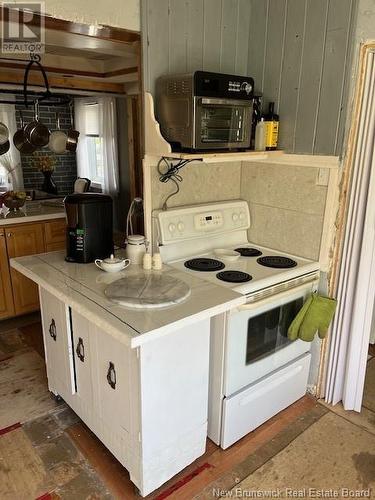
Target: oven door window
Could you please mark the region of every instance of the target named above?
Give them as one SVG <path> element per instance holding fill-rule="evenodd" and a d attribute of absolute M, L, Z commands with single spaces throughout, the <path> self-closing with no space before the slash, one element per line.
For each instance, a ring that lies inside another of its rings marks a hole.
<path fill-rule="evenodd" d="M 203 105 L 201 109 L 201 143 L 230 143 L 243 142 L 245 139 L 246 106 L 206 105 Z"/>
<path fill-rule="evenodd" d="M 247 365 L 272 354 L 281 349 L 292 342 L 288 339 L 287 334 L 288 329 L 291 323 L 303 305 L 303 297 L 294 301 L 267 311 L 257 316 L 248 319 L 247 332 L 246 361 Z"/>

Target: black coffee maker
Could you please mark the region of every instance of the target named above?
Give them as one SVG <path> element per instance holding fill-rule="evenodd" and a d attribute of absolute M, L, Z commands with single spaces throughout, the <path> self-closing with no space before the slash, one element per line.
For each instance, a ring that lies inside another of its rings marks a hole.
<path fill-rule="evenodd" d="M 96 193 L 74 193 L 65 197 L 64 202 L 67 219 L 67 250 L 66 261 L 70 262 L 85 263 L 92 262 L 97 258 L 101 259 L 109 257 L 113 252 L 113 205 L 112 198 L 107 195 Z"/>

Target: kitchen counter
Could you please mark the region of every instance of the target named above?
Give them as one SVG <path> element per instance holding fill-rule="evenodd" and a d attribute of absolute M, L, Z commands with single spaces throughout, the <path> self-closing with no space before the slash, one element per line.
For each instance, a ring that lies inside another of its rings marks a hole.
<path fill-rule="evenodd" d="M 9 211 L 4 205 L 0 212 L 0 226 L 12 225 L 20 223 L 38 222 L 39 221 L 61 218 L 65 218 L 65 209 L 62 207 L 56 207 L 44 205 L 39 201 L 29 201 L 21 209 L 14 214 Z"/>
<path fill-rule="evenodd" d="M 163 271 L 145 271 L 137 265 L 131 265 L 123 271 L 114 274 L 106 273 L 100 270 L 93 264 L 77 264 L 64 262 L 64 252 L 59 251 L 31 256 L 17 258 L 11 260 L 11 266 L 32 280 L 68 305 L 74 310 L 86 317 L 105 330 L 118 340 L 132 348 L 204 319 L 209 318 L 245 303 L 246 297 L 227 288 L 210 283 L 191 275 L 164 265 Z M 191 295 L 182 303 L 157 310 L 147 309 L 134 309 L 116 304 L 105 297 L 104 291 L 107 286 L 114 281 L 134 274 L 146 277 L 147 273 L 166 273 L 183 281 L 191 287 Z"/>

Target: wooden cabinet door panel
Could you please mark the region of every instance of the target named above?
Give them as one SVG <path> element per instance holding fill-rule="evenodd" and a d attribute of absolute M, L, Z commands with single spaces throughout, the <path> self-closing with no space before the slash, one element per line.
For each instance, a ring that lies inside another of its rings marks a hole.
<path fill-rule="evenodd" d="M 8 226 L 5 230 L 8 254 L 9 258 L 20 257 L 22 256 L 43 253 L 45 248 L 43 228 L 42 224 L 24 224 L 26 225 Z M 38 288 L 36 284 L 15 270 L 11 268 L 11 278 L 13 290 L 14 308 L 17 315 L 34 311 L 39 309 L 39 305 Z"/>
<path fill-rule="evenodd" d="M 14 308 L 12 292 L 10 275 L 7 252 L 6 245 L 5 234 L 3 228 L 0 231 L 0 319 L 4 319 L 14 315 Z"/>
<path fill-rule="evenodd" d="M 57 219 L 57 220 L 46 222 L 44 227 L 45 229 L 45 236 L 46 246 L 55 246 L 59 243 L 61 244 L 60 247 L 63 248 L 65 247 L 66 237 L 66 223 L 65 219 Z"/>

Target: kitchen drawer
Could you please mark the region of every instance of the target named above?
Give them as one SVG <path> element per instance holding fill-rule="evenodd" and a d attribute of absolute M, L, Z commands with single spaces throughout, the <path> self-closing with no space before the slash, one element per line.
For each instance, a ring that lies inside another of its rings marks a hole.
<path fill-rule="evenodd" d="M 63 219 L 59 219 L 52 221 L 46 222 L 44 226 L 45 232 L 45 239 L 47 250 L 49 252 L 48 247 L 56 246 L 60 243 L 60 248 L 55 249 L 60 249 L 65 247 L 66 235 L 66 223 L 65 218 L 61 218 Z"/>
<path fill-rule="evenodd" d="M 287 407 L 305 395 L 306 391 L 311 357 L 310 352 L 271 374 L 231 397 L 224 399 L 223 406 L 223 415 L 221 447 L 225 449 Z"/>

